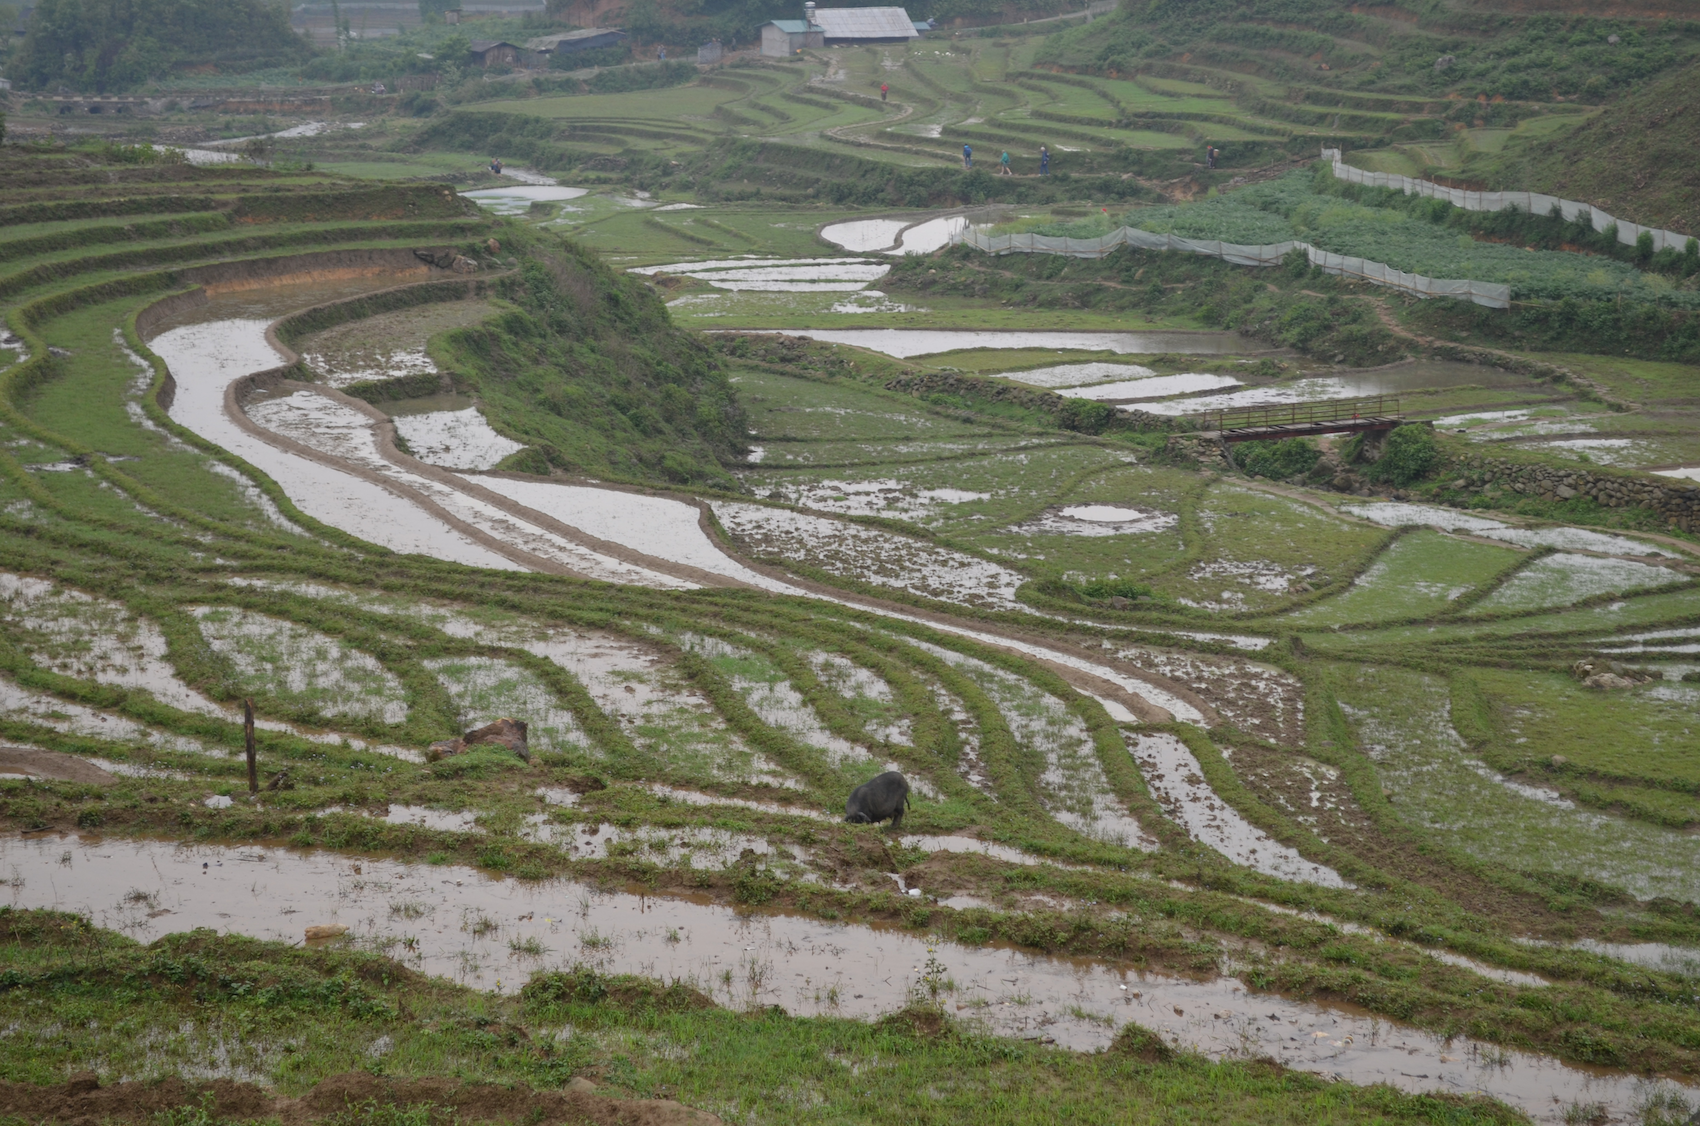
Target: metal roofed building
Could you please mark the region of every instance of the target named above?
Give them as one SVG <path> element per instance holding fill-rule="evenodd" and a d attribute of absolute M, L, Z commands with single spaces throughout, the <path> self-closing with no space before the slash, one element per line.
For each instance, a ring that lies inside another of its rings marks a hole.
<path fill-rule="evenodd" d="M 919 34 L 913 21 L 905 9 L 900 7 L 869 7 L 865 8 L 822 8 L 815 11 L 815 19 L 823 29 L 826 45 L 879 42 L 898 42 L 916 38 Z"/>
<path fill-rule="evenodd" d="M 763 57 L 787 58 L 806 48 L 817 48 L 825 46 L 824 30 L 818 25 L 806 20 L 774 20 L 762 27 L 761 53 Z"/>
<path fill-rule="evenodd" d="M 768 57 L 789 57 L 801 49 L 845 44 L 902 42 L 919 37 L 920 31 L 905 9 L 898 7 L 842 8 L 817 9 L 812 1 L 804 5 L 804 20 L 774 20 L 762 28 L 762 55 Z"/>
<path fill-rule="evenodd" d="M 554 33 L 527 40 L 525 46 L 530 51 L 545 54 L 565 55 L 583 50 L 597 49 L 619 45 L 626 40 L 628 34 L 624 30 L 605 28 L 584 28 L 565 33 Z"/>

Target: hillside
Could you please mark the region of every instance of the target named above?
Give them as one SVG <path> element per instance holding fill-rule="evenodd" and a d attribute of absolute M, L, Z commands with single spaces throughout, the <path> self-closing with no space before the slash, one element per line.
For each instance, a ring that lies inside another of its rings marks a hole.
<path fill-rule="evenodd" d="M 1538 190 L 1588 202 L 1641 223 L 1700 235 L 1700 165 L 1693 156 L 1700 139 L 1700 64 L 1693 64 L 1635 91 L 1570 132 L 1550 141 L 1514 138 L 1498 156 L 1486 156 L 1465 165 L 1465 175 L 1496 188 Z"/>
<path fill-rule="evenodd" d="M 1066 67 L 1144 72 L 1162 64 L 1224 68 L 1247 76 L 1320 86 L 1345 92 L 1487 101 L 1491 106 L 1516 101 L 1600 101 L 1685 61 L 1700 42 L 1700 23 L 1670 19 L 1657 20 L 1544 12 L 1504 3 L 1463 8 L 1412 0 L 1368 9 L 1323 0 L 1156 0 L 1148 5 L 1127 5 L 1114 16 L 1051 38 L 1038 60 Z M 1427 111 L 1391 104 L 1379 108 L 1398 114 Z M 1371 108 L 1342 99 L 1341 107 Z"/>
<path fill-rule="evenodd" d="M 190 69 L 203 73 L 238 73 L 267 67 L 299 65 L 312 55 L 312 49 L 291 29 L 285 7 L 258 0 L 40 0 L 34 9 L 25 38 L 7 67 L 8 76 L 22 89 L 49 90 L 63 86 L 80 91 L 117 92 Z"/>
<path fill-rule="evenodd" d="M 515 244 L 516 228 L 505 234 L 508 249 L 524 259 L 518 276 L 501 289 L 519 308 L 483 325 L 452 332 L 445 345 L 454 370 L 474 384 L 497 426 L 530 445 L 512 468 L 545 473 L 553 469 L 593 473 L 618 479 L 681 483 L 697 481 L 737 487 L 717 463 L 742 458 L 747 425 L 723 370 L 700 339 L 673 326 L 660 299 L 637 279 L 616 274 L 587 250 L 548 236 Z"/>

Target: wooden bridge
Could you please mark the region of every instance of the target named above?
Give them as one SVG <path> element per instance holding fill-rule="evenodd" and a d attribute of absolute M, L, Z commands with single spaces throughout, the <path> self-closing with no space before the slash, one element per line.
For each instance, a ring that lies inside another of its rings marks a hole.
<path fill-rule="evenodd" d="M 1397 397 L 1379 396 L 1373 398 L 1338 400 L 1208 411 L 1192 417 L 1203 436 L 1229 443 L 1392 429 L 1405 423 Z"/>

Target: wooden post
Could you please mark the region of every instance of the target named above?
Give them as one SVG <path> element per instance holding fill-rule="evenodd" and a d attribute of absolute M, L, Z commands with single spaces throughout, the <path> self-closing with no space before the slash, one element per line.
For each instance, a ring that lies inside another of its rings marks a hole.
<path fill-rule="evenodd" d="M 244 724 L 245 746 L 249 790 L 251 794 L 258 794 L 258 785 L 255 734 L 255 717 L 252 699 L 244 699 Z"/>

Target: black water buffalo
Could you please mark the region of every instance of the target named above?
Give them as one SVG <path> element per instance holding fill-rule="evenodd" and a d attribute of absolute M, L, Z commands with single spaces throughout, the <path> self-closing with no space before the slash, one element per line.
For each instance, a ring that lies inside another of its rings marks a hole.
<path fill-rule="evenodd" d="M 910 786 L 904 776 L 897 771 L 889 771 L 879 775 L 855 789 L 849 797 L 846 808 L 846 822 L 859 824 L 876 823 L 890 819 L 894 830 L 899 828 L 909 801 Z"/>

